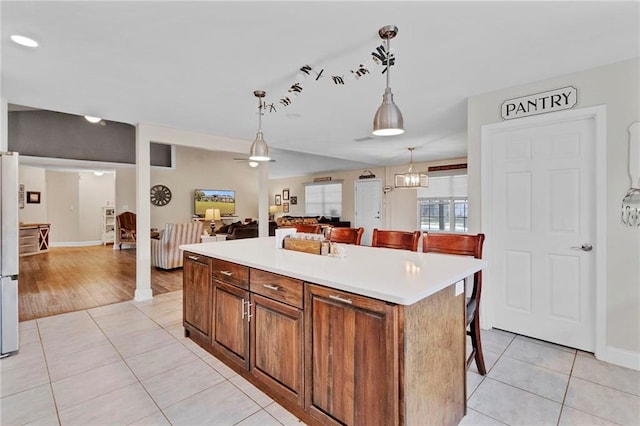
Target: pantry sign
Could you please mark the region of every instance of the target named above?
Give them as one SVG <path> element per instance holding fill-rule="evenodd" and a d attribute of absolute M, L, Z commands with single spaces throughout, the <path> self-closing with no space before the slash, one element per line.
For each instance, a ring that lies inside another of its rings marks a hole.
<path fill-rule="evenodd" d="M 558 111 L 573 108 L 577 102 L 577 88 L 570 86 L 566 87 L 513 99 L 507 100 L 502 104 L 501 111 L 502 118 L 506 120 L 544 113 Z"/>

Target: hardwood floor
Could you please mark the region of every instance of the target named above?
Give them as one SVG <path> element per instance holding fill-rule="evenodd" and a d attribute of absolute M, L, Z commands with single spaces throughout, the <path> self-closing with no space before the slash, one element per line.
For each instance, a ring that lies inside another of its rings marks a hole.
<path fill-rule="evenodd" d="M 133 299 L 136 283 L 136 249 L 116 250 L 110 245 L 102 246 L 52 248 L 46 253 L 36 255 L 20 257 L 19 270 L 19 320 L 22 321 L 110 304 Z M 169 271 L 152 268 L 151 277 L 151 286 L 154 295 L 182 289 L 182 268 Z"/>

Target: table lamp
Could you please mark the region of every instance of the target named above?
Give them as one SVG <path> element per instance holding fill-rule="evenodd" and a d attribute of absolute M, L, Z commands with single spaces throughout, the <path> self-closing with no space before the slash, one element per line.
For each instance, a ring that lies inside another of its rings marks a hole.
<path fill-rule="evenodd" d="M 275 215 L 279 210 L 278 206 L 274 205 L 271 205 L 269 208 L 269 220 L 272 221 L 274 220 Z"/>
<path fill-rule="evenodd" d="M 210 208 L 212 209 L 206 209 L 205 214 L 205 220 L 210 220 L 211 235 L 215 235 L 215 221 L 221 219 L 220 209 L 216 209 Z"/>

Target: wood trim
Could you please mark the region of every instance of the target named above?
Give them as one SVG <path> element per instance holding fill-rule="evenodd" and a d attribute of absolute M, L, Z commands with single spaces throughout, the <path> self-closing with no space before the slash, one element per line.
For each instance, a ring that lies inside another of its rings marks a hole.
<path fill-rule="evenodd" d="M 463 169 L 467 169 L 467 163 L 460 163 L 458 164 L 443 165 L 437 166 L 429 166 L 428 169 L 428 173 L 442 171 L 456 170 Z"/>

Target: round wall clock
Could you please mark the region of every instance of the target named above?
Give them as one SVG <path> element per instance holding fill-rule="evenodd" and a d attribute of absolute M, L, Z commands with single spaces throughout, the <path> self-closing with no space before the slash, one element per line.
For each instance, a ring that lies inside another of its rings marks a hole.
<path fill-rule="evenodd" d="M 150 193 L 150 197 L 151 203 L 157 206 L 163 206 L 169 203 L 171 199 L 172 195 L 170 189 L 163 185 L 156 185 L 151 188 Z"/>

